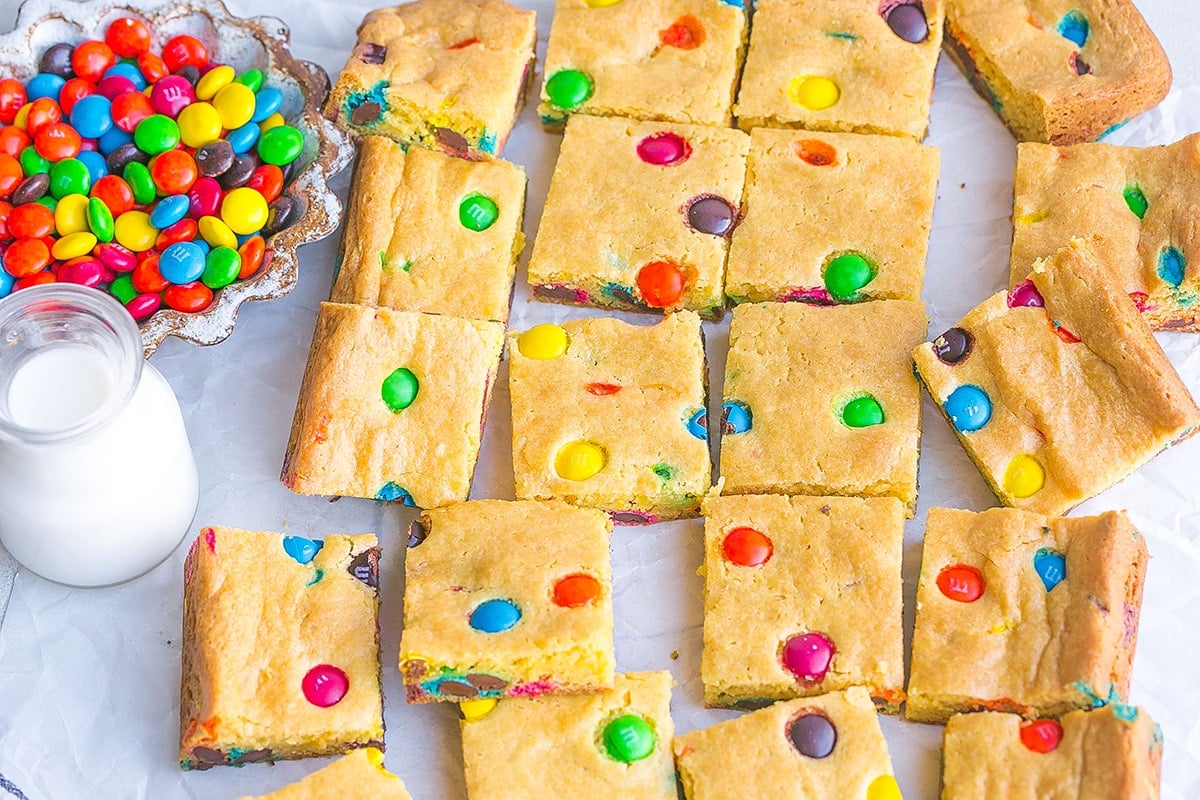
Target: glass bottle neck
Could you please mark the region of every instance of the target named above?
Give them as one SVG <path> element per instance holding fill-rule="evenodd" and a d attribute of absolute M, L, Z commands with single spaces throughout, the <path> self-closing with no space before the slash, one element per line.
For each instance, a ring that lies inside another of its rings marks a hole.
<path fill-rule="evenodd" d="M 0 300 L 0 439 L 30 444 L 66 443 L 109 425 L 129 403 L 139 383 L 144 362 L 141 340 L 134 320 L 116 300 L 96 289 L 62 284 L 51 284 L 22 289 Z"/>

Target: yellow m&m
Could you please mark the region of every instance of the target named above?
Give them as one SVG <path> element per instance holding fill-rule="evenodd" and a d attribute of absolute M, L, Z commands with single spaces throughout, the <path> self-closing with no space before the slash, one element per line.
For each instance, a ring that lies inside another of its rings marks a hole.
<path fill-rule="evenodd" d="M 1012 459 L 1007 468 L 1003 480 L 1002 487 L 1005 492 L 1019 499 L 1024 499 L 1030 497 L 1038 492 L 1045 486 L 1045 471 L 1041 464 L 1032 456 L 1025 454 L 1021 454 Z"/>
<path fill-rule="evenodd" d="M 885 774 L 877 777 L 869 784 L 866 795 L 866 800 L 903 800 L 901 792 L 894 776 Z"/>
<path fill-rule="evenodd" d="M 605 450 L 601 447 L 591 442 L 583 441 L 575 441 L 567 444 L 560 448 L 555 458 L 554 468 L 558 476 L 564 479 L 574 481 L 583 481 L 599 473 L 606 466 L 607 456 Z"/>
<path fill-rule="evenodd" d="M 537 325 L 520 335 L 517 342 L 519 352 L 526 357 L 541 360 L 551 359 L 562 355 L 566 352 L 568 344 L 568 336 L 566 330 L 560 326 L 550 323 Z"/>
<path fill-rule="evenodd" d="M 496 698 L 476 698 L 478 699 L 467 700 L 460 703 L 459 708 L 465 720 L 469 722 L 476 721 L 485 717 L 495 708 L 498 702 Z"/>
<path fill-rule="evenodd" d="M 830 107 L 837 103 L 840 97 L 840 90 L 838 86 L 832 79 L 822 76 L 801 76 L 792 79 L 787 88 L 788 97 L 794 102 L 810 110 L 822 110 Z"/>

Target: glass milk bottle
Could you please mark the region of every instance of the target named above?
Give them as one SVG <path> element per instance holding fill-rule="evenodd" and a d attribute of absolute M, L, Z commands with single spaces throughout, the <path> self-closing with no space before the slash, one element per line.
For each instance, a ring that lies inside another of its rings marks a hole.
<path fill-rule="evenodd" d="M 50 580 L 77 586 L 105 586 L 137 577 L 163 561 L 187 534 L 197 506 L 199 479 L 177 399 L 163 376 L 144 360 L 141 340 L 132 318 L 113 298 L 95 289 L 59 284 L 23 288 L 0 301 L 0 541 L 22 565 Z"/>

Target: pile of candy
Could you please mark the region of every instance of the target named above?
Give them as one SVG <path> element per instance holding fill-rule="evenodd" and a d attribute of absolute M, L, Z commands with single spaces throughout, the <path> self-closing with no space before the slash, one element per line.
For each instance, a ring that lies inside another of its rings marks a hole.
<path fill-rule="evenodd" d="M 298 199 L 282 192 L 295 170 L 303 145 L 303 135 L 280 115 L 283 93 L 265 85 L 262 71 L 251 69 L 238 75 L 232 66 L 212 62 L 204 43 L 186 34 L 168 39 L 159 55 L 151 51 L 151 30 L 143 20 L 125 16 L 111 22 L 102 40 L 55 44 L 42 55 L 39 72 L 24 84 L 9 76 L 0 82 L 0 298 L 23 287 L 58 281 L 96 287 L 116 297 L 140 323 L 164 305 L 184 312 L 200 312 L 213 302 L 213 291 L 256 273 L 270 257 L 264 239 L 293 222 L 300 212 Z"/>

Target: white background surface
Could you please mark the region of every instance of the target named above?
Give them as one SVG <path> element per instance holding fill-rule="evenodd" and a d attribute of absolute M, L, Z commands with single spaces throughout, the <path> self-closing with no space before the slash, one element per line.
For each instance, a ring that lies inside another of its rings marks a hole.
<path fill-rule="evenodd" d="M 186 543 L 163 566 L 127 586 L 89 591 L 61 588 L 22 571 L 0 637 L 0 771 L 34 800 L 82 798 L 230 798 L 272 790 L 313 771 L 325 762 L 309 761 L 182 774 L 177 763 L 182 564 Z M 388 767 L 403 776 L 416 800 L 465 798 L 455 709 L 448 705 L 407 707 L 395 662 L 400 632 L 406 511 L 365 500 L 300 497 L 287 491 L 277 479 L 318 303 L 327 296 L 340 234 L 302 250 L 300 286 L 286 299 L 247 305 L 230 340 L 206 349 L 169 339 L 153 358 L 180 398 L 200 468 L 202 493 L 196 525 L 217 524 L 317 536 L 332 532 L 377 531 L 386 552 L 381 566 Z M 1147 538 L 1152 552 L 1131 700 L 1147 708 L 1166 733 L 1162 796 L 1171 800 L 1200 798 L 1200 547 L 1200 441 L 1197 436 L 1075 513 L 1126 507 Z M 934 336 L 986 296 L 1002 288 L 1007 273 L 1014 140 L 944 56 L 937 70 L 929 143 L 942 148 L 942 168 L 924 295 Z M 617 659 L 620 670 L 670 669 L 678 682 L 672 705 L 678 731 L 692 730 L 735 715 L 702 708 L 700 659 L 702 522 L 694 520 L 641 528 L 617 528 L 613 538 Z M 1107 140 L 1118 144 L 1159 145 L 1200 129 L 1200 57 L 1193 37 L 1200 29 L 1200 5 L 1192 0 L 1141 0 L 1139 5 L 1162 40 L 1175 69 L 1174 90 L 1159 108 L 1137 118 Z M 909 632 L 925 514 L 933 504 L 981 510 L 996 502 L 926 397 L 918 514 L 907 525 L 904 570 Z M 372 0 L 289 2 L 230 0 L 234 13 L 280 15 L 293 29 L 293 51 L 337 74 L 354 42 L 354 30 Z M 919 800 L 937 797 L 941 728 L 882 719 L 905 798 Z M 530 180 L 525 232 L 532 242 L 560 139 L 542 132 L 532 107 L 526 108 L 504 156 L 525 166 Z M 473 496 L 512 498 L 506 368 L 502 367 Z M 1174 333 L 1159 337 L 1194 393 L 1200 393 L 1200 337 Z M 596 313 L 530 302 L 521 269 L 513 311 L 512 326 Z M 719 403 L 728 324 L 706 324 L 711 377 Z M 525 2 L 539 11 L 539 56 L 543 56 L 552 3 Z M 11 28 L 17 4 L 0 0 L 0 29 Z M 344 199 L 349 187 L 349 169 L 333 183 Z"/>

